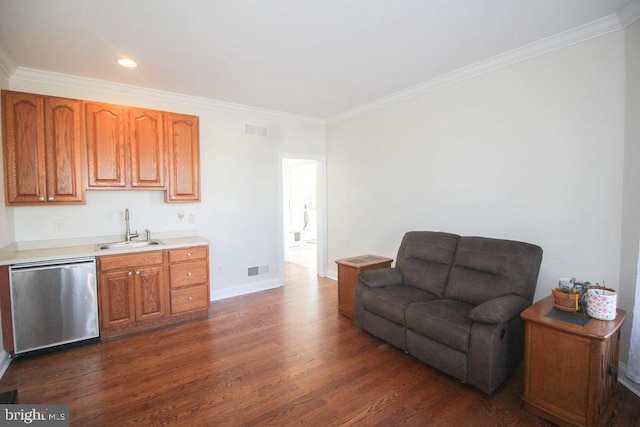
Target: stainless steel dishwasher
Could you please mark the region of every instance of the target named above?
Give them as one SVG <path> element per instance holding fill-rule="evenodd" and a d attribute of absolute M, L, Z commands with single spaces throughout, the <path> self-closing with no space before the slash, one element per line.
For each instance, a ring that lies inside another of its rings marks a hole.
<path fill-rule="evenodd" d="M 15 356 L 51 350 L 53 347 L 77 345 L 99 340 L 98 305 L 95 258 L 81 258 L 45 263 L 35 263 L 14 265 L 10 267 L 10 284 L 14 347 Z"/>

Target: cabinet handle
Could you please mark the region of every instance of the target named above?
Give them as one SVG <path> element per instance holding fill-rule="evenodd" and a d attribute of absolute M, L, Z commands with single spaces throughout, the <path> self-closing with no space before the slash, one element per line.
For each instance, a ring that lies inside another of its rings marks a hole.
<path fill-rule="evenodd" d="M 614 365 L 616 364 L 610 364 L 608 371 L 609 375 L 613 377 L 615 379 L 617 379 L 617 367 Z"/>
<path fill-rule="evenodd" d="M 54 196 L 53 198 L 52 196 L 47 199 L 50 201 L 54 201 Z"/>
<path fill-rule="evenodd" d="M 192 301 L 193 299 L 192 295 L 191 297 L 190 295 L 187 299 L 188 301 Z"/>

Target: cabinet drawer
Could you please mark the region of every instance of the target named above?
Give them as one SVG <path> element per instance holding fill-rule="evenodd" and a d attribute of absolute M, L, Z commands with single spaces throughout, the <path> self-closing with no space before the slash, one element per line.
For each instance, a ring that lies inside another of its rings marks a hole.
<path fill-rule="evenodd" d="M 174 290 L 171 291 L 171 313 L 174 314 L 194 310 L 207 308 L 209 304 L 208 297 L 208 285 L 201 285 L 192 287 Z"/>
<path fill-rule="evenodd" d="M 104 271 L 118 269 L 124 269 L 141 267 L 160 264 L 163 264 L 163 251 L 150 251 L 148 252 L 144 252 L 132 254 L 120 255 L 100 256 L 98 259 L 98 263 L 100 271 Z"/>
<path fill-rule="evenodd" d="M 204 283 L 208 283 L 208 265 L 207 261 L 199 261 L 193 262 L 170 265 L 170 284 L 171 288 L 176 288 Z"/>
<path fill-rule="evenodd" d="M 208 246 L 197 246 L 186 248 L 169 250 L 169 262 L 171 263 L 187 261 L 195 260 L 206 259 L 208 255 Z"/>

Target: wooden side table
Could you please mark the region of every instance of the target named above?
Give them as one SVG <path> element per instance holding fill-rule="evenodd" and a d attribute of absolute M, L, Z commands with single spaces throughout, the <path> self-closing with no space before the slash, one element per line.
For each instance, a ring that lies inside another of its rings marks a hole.
<path fill-rule="evenodd" d="M 550 296 L 527 308 L 522 314 L 525 324 L 525 363 L 524 386 L 522 398 L 525 410 L 562 426 L 593 426 L 606 425 L 615 407 L 617 398 L 616 394 L 619 351 L 620 328 L 626 317 L 625 311 L 618 309 L 616 319 L 611 321 L 584 318 L 582 313 L 566 313 L 559 315 L 557 310 L 553 310 L 553 298 Z M 570 321 L 586 321 L 585 325 L 575 324 Z"/>
<path fill-rule="evenodd" d="M 393 259 L 374 255 L 362 255 L 360 256 L 342 259 L 334 261 L 338 264 L 338 310 L 340 314 L 353 319 L 353 293 L 356 282 L 361 271 L 378 269 L 391 267 Z"/>

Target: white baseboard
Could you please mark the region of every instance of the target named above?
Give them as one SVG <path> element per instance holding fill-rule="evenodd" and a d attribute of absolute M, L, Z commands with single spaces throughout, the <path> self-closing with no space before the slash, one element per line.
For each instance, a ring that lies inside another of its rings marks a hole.
<path fill-rule="evenodd" d="M 331 279 L 337 281 L 337 270 L 335 269 L 327 269 L 325 278 L 326 277 Z"/>
<path fill-rule="evenodd" d="M 252 293 L 272 289 L 283 286 L 282 280 L 276 278 L 264 281 L 256 282 L 229 288 L 213 289 L 212 292 L 211 300 L 214 301 Z"/>
<path fill-rule="evenodd" d="M 619 369 L 618 382 L 638 396 L 640 396 L 640 384 L 636 383 L 628 378 L 626 375 L 627 365 L 621 362 L 619 364 Z"/>
<path fill-rule="evenodd" d="M 0 379 L 3 376 L 10 364 L 12 359 L 11 360 L 10 354 L 3 350 L 1 350 L 0 355 Z"/>

